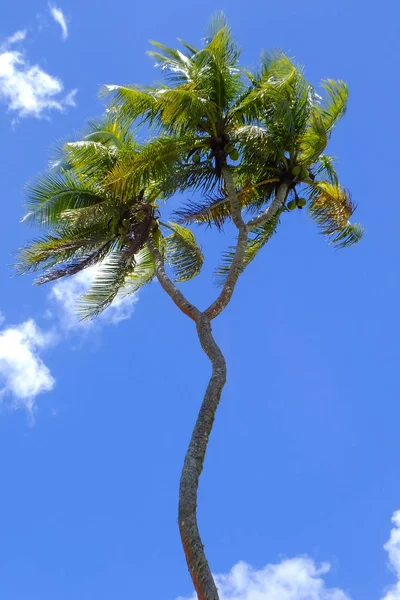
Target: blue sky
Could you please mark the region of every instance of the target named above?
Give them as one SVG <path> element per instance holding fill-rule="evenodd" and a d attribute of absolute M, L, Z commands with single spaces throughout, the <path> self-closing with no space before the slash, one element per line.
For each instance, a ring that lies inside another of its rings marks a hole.
<path fill-rule="evenodd" d="M 398 119 L 399 6 L 394 0 L 377 3 L 344 0 L 328 3 L 316 0 L 264 2 L 139 3 L 123 0 L 113 4 L 63 0 L 61 4 L 15 0 L 1 17 L 0 94 L 2 212 L 0 241 L 1 323 L 0 330 L 0 451 L 1 461 L 0 530 L 0 596 L 6 600 L 172 599 L 193 594 L 176 527 L 177 488 L 183 457 L 210 368 L 199 350 L 192 323 L 179 314 L 155 283 L 127 303 L 113 307 L 91 327 L 78 326 L 71 311 L 75 297 L 91 276 L 49 288 L 33 288 L 29 277 L 16 278 L 9 267 L 16 249 L 34 234 L 22 224 L 24 183 L 45 168 L 55 142 L 81 129 L 86 119 L 103 112 L 97 89 L 104 83 L 149 83 L 159 77 L 145 53 L 152 38 L 172 46 L 178 36 L 197 44 L 212 11 L 223 8 L 243 49 L 242 62 L 254 66 L 262 49 L 280 48 L 306 66 L 307 77 L 316 84 L 323 77 L 344 78 L 350 87 L 349 111 L 330 144 L 330 153 L 338 157 L 339 176 L 358 204 L 357 219 L 365 225 L 366 235 L 360 246 L 335 253 L 300 211 L 284 222 L 279 233 L 243 276 L 230 307 L 215 323 L 215 334 L 227 356 L 229 376 L 210 445 L 200 491 L 200 522 L 206 548 L 224 600 L 399 600 L 400 592 L 400 471 L 398 379 L 399 347 L 398 227 L 400 207 L 396 192 Z M 201 236 L 209 260 L 201 278 L 185 287 L 189 297 L 202 307 L 217 293 L 211 284 L 212 256 L 231 240 Z"/>

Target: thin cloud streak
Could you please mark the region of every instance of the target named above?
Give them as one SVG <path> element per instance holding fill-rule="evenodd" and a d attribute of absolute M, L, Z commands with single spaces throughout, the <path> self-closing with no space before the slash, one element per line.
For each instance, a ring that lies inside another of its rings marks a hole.
<path fill-rule="evenodd" d="M 55 21 L 56 22 L 60 25 L 62 33 L 62 39 L 65 40 L 68 38 L 68 30 L 67 21 L 63 12 L 60 8 L 54 5 L 50 4 L 49 5 L 49 9 L 52 16 Z"/>

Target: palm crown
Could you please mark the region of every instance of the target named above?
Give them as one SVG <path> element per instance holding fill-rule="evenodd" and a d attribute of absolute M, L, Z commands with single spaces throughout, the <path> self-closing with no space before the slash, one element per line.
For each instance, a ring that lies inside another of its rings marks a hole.
<path fill-rule="evenodd" d="M 339 183 L 332 158 L 324 153 L 333 129 L 345 112 L 348 93 L 344 81 L 325 80 L 322 85 L 324 97 L 320 97 L 305 79 L 302 70 L 282 53 L 262 57 L 260 71 L 251 73 L 241 68 L 239 62 L 240 53 L 226 24 L 218 18 L 204 47 L 198 49 L 182 41 L 182 52 L 153 42 L 156 49 L 150 53 L 166 75 L 166 83 L 151 87 L 127 86 L 106 86 L 102 92 L 112 96 L 106 116 L 101 122 L 92 122 L 80 140 L 62 145 L 59 160 L 28 191 L 28 212 L 25 219 L 46 228 L 44 235 L 21 251 L 19 265 L 20 272 L 42 270 L 38 284 L 76 273 L 94 264 L 101 265 L 93 287 L 83 299 L 80 308 L 84 317 L 92 317 L 108 306 L 118 294 L 132 293 L 155 276 L 153 245 L 174 270 L 176 281 L 189 280 L 200 272 L 204 257 L 188 224 L 205 224 L 221 228 L 225 221 L 233 217 L 228 191 L 229 181 L 235 186 L 240 209 L 255 215 L 247 224 L 248 234 L 242 269 L 251 261 L 274 232 L 283 214 L 292 209 L 306 207 L 321 232 L 340 248 L 356 243 L 362 235 L 362 228 L 349 222 L 355 208 L 348 193 Z M 202 196 L 176 211 L 175 222 L 165 224 L 161 219 L 159 200 L 184 190 L 197 190 Z M 228 250 L 218 270 L 220 281 L 224 283 L 232 264 L 235 252 Z M 139 145 L 135 138 L 144 124 L 152 137 Z M 278 192 L 283 181 L 287 190 L 282 198 Z M 268 219 L 262 217 L 273 206 Z"/>

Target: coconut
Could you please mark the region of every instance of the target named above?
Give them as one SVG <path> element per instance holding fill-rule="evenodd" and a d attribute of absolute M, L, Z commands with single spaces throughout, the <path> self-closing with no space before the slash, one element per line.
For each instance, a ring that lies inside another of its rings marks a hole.
<path fill-rule="evenodd" d="M 229 153 L 229 156 L 231 160 L 236 161 L 239 159 L 239 152 L 235 149 Z"/>
<path fill-rule="evenodd" d="M 292 171 L 292 175 L 296 176 L 300 175 L 301 171 L 301 166 L 297 165 L 294 167 L 293 167 Z"/>
<path fill-rule="evenodd" d="M 200 161 L 200 154 L 198 153 L 194 153 L 192 157 L 192 161 L 195 163 L 199 163 Z"/>
<path fill-rule="evenodd" d="M 304 198 L 298 198 L 297 201 L 297 205 L 299 208 L 303 208 L 306 204 L 306 199 Z"/>
<path fill-rule="evenodd" d="M 306 180 L 310 179 L 309 178 L 309 171 L 307 167 L 305 166 L 304 165 L 301 169 L 301 179 Z"/>
<path fill-rule="evenodd" d="M 294 210 L 296 208 L 297 204 L 296 205 L 296 200 L 292 200 L 287 203 L 287 208 L 290 210 Z"/>

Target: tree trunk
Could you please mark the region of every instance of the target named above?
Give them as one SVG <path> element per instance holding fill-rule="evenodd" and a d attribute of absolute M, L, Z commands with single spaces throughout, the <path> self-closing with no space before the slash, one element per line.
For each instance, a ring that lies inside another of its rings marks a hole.
<path fill-rule="evenodd" d="M 215 416 L 226 380 L 226 364 L 223 354 L 213 338 L 210 320 L 203 312 L 196 321 L 198 335 L 202 348 L 209 358 L 212 365 L 212 374 L 203 400 L 186 455 L 180 481 L 179 506 L 178 522 L 183 546 L 190 574 L 199 600 L 218 600 L 218 592 L 206 558 L 197 523 L 197 498 L 199 479 L 202 471 L 210 433 L 212 429 Z"/>

